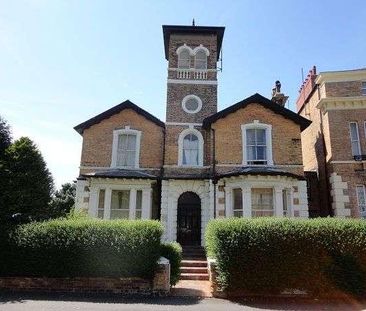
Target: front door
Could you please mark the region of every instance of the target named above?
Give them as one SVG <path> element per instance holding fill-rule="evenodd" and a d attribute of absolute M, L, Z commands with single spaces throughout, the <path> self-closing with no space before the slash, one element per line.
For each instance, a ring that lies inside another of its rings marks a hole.
<path fill-rule="evenodd" d="M 201 203 L 200 199 L 198 195 L 192 192 L 185 192 L 180 196 L 178 200 L 177 225 L 177 241 L 182 245 L 201 245 Z"/>

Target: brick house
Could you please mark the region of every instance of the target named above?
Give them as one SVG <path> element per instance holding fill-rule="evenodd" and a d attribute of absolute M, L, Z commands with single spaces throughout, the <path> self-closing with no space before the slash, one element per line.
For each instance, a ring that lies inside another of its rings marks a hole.
<path fill-rule="evenodd" d="M 309 174 L 313 173 L 315 177 L 312 184 L 314 193 L 313 200 L 309 200 L 310 213 L 323 216 L 332 215 L 339 217 L 366 217 L 366 195 L 365 191 L 366 177 L 366 69 L 325 72 L 317 73 L 314 66 L 301 88 L 297 103 L 298 114 L 312 121 L 311 125 L 301 133 L 304 165 L 305 171 Z"/>
<path fill-rule="evenodd" d="M 221 111 L 217 111 L 217 68 L 225 27 L 181 26 L 163 26 L 165 57 L 168 63 L 166 122 L 162 122 L 128 100 L 76 126 L 75 130 L 83 136 L 83 144 L 77 190 L 76 207 L 87 210 L 91 216 L 108 219 L 119 218 L 140 219 L 160 219 L 165 228 L 164 240 L 177 241 L 183 244 L 203 244 L 204 229 L 210 219 L 235 216 L 242 217 L 275 216 L 308 217 L 307 188 L 304 176 L 301 148 L 301 132 L 309 126 L 310 122 L 301 116 L 283 107 L 283 95 L 277 89 L 272 100 L 255 94 Z"/>

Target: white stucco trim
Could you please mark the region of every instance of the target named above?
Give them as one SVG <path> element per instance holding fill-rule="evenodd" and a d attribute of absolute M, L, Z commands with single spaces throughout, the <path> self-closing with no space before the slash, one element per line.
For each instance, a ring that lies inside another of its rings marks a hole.
<path fill-rule="evenodd" d="M 338 217 L 343 218 L 348 217 L 351 215 L 351 211 L 348 207 L 347 209 L 345 203 L 349 203 L 350 202 L 349 195 L 344 195 L 344 190 L 348 190 L 348 186 L 347 182 L 342 181 L 342 177 L 336 173 L 334 172 L 330 175 L 329 180 L 331 188 L 332 204 L 332 208 L 335 216 Z"/>
<path fill-rule="evenodd" d="M 267 162 L 268 163 L 263 166 L 268 166 L 273 165 L 272 150 L 272 125 L 268 124 L 261 123 L 257 120 L 254 120 L 253 123 L 242 124 L 241 126 L 242 134 L 242 164 L 244 165 L 248 165 L 246 151 L 246 130 L 249 129 L 265 129 L 266 135 L 266 152 Z"/>
<path fill-rule="evenodd" d="M 119 135 L 125 134 L 129 134 L 136 135 L 136 148 L 135 159 L 135 163 L 133 168 L 139 168 L 139 159 L 140 151 L 141 133 L 143 132 L 136 130 L 132 129 L 128 126 L 127 126 L 123 129 L 117 129 L 113 131 L 113 135 L 112 154 L 111 167 L 118 168 L 127 168 L 125 167 L 117 166 L 117 159 L 118 139 Z"/>
<path fill-rule="evenodd" d="M 166 125 L 171 126 L 183 126 L 194 127 L 194 126 L 198 127 L 202 127 L 202 123 L 194 123 L 178 122 L 165 122 Z"/>
<path fill-rule="evenodd" d="M 201 245 L 204 245 L 204 234 L 208 221 L 213 218 L 213 206 L 210 206 L 210 182 L 207 180 L 162 180 L 161 213 L 161 221 L 165 229 L 163 237 L 163 241 L 176 241 L 177 237 L 177 218 L 178 198 L 185 192 L 192 192 L 198 195 L 201 201 Z"/>
<path fill-rule="evenodd" d="M 193 94 L 192 94 L 185 96 L 182 101 L 182 107 L 185 112 L 190 114 L 194 114 L 198 112 L 202 109 L 202 100 L 197 96 Z M 195 110 L 191 110 L 187 109 L 186 104 L 189 99 L 195 99 L 197 101 L 198 105 L 196 109 Z"/>
<path fill-rule="evenodd" d="M 274 216 L 279 217 L 283 217 L 283 195 L 282 191 L 285 190 L 288 194 L 287 201 L 288 217 L 298 217 L 309 218 L 307 195 L 306 181 L 300 180 L 285 176 L 261 176 L 248 175 L 244 176 L 241 176 L 225 178 L 223 180 L 225 184 L 225 213 L 226 217 L 233 217 L 233 189 L 241 189 L 243 197 L 243 217 L 251 218 L 251 188 L 269 188 L 273 189 L 274 212 Z M 294 187 L 298 188 L 297 192 L 294 192 Z M 296 199 L 296 205 L 294 199 Z"/>
<path fill-rule="evenodd" d="M 194 54 L 194 53 L 191 47 L 187 46 L 185 42 L 184 44 L 178 47 L 176 51 L 176 54 L 179 56 L 182 51 L 187 50 L 188 50 L 190 56 L 193 56 Z"/>
<path fill-rule="evenodd" d="M 198 140 L 198 165 L 196 166 L 203 166 L 203 154 L 204 140 L 202 135 L 198 130 L 191 128 L 190 128 L 183 130 L 180 134 L 178 140 L 178 166 L 182 166 L 187 167 L 187 165 L 183 165 L 183 140 L 185 136 L 189 134 L 193 134 L 197 136 Z"/>
<path fill-rule="evenodd" d="M 189 84 L 206 85 L 217 85 L 218 83 L 218 81 L 216 80 L 198 80 L 174 79 L 168 79 L 167 82 L 169 84 Z"/>
<path fill-rule="evenodd" d="M 130 190 L 129 213 L 129 219 L 135 219 L 136 211 L 136 194 L 138 190 L 142 191 L 142 219 L 151 219 L 152 199 L 151 200 L 152 192 L 152 186 L 156 181 L 141 179 L 118 179 L 94 178 L 90 180 L 90 195 L 91 197 L 89 201 L 89 215 L 92 217 L 97 217 L 99 192 L 102 188 L 105 190 L 104 213 L 104 219 L 110 219 L 111 201 L 111 194 L 113 190 Z"/>
<path fill-rule="evenodd" d="M 199 50 L 200 52 L 200 50 L 204 51 L 207 57 L 211 54 L 210 53 L 209 51 L 206 47 L 201 44 L 200 45 L 194 48 L 193 51 L 193 55 L 196 55 Z"/>

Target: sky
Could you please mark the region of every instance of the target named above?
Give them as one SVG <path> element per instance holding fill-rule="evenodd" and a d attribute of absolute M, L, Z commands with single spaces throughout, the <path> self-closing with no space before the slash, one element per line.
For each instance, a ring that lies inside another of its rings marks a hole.
<path fill-rule="evenodd" d="M 301 69 L 306 74 L 314 64 L 319 71 L 346 70 L 366 67 L 366 0 L 308 0 L 304 1 L 284 0 L 230 0 L 222 1 L 186 0 L 182 1 L 168 0 L 141 1 L 63 0 L 0 0 L 0 114 L 11 125 L 14 139 L 27 135 L 38 145 L 54 178 L 56 187 L 76 179 L 80 162 L 82 138 L 72 127 L 128 99 L 159 118 L 165 121 L 167 62 L 164 57 L 162 25 L 191 25 L 193 17 L 197 26 L 226 26 L 223 43 L 223 70 L 219 73 L 218 108 L 223 109 L 257 92 L 269 98 L 276 79 L 282 82 L 282 91 L 289 96 L 289 108 L 293 110 L 302 80 Z"/>

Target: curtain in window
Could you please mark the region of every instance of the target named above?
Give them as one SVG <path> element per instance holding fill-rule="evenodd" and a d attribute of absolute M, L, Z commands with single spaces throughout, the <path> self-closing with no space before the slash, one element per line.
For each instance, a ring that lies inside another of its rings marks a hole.
<path fill-rule="evenodd" d="M 266 164 L 261 162 L 265 162 L 267 157 L 266 152 L 267 154 L 266 147 L 266 130 L 264 129 L 247 129 L 246 132 L 246 143 L 247 161 L 252 164 Z"/>
<path fill-rule="evenodd" d="M 198 165 L 199 146 L 199 142 L 197 136 L 193 134 L 189 134 L 184 137 L 183 142 L 183 165 L 191 165 L 193 166 Z"/>
<path fill-rule="evenodd" d="M 137 141 L 136 135 L 132 134 L 123 134 L 118 136 L 118 141 L 117 162 L 117 166 L 128 167 L 134 167 L 135 165 L 136 149 L 136 139 Z"/>
<path fill-rule="evenodd" d="M 123 218 L 128 219 L 129 217 L 129 211 L 130 191 L 128 190 L 114 190 L 112 191 L 111 202 L 111 211 L 110 218 L 112 219 L 119 218 Z"/>
<path fill-rule="evenodd" d="M 205 52 L 201 50 L 197 52 L 195 56 L 195 69 L 200 69 L 202 70 L 207 69 L 207 57 Z"/>
<path fill-rule="evenodd" d="M 243 207 L 242 194 L 242 190 L 240 189 L 234 189 L 233 192 L 233 216 L 236 217 L 242 217 L 243 215 Z"/>
<path fill-rule="evenodd" d="M 188 50 L 186 49 L 185 49 L 179 53 L 178 58 L 178 68 L 185 69 L 189 69 L 190 67 L 190 54 Z"/>
<path fill-rule="evenodd" d="M 251 193 L 252 207 L 252 217 L 269 216 L 273 216 L 274 214 L 273 199 L 273 189 L 271 188 L 254 188 L 256 189 L 252 189 Z"/>
<path fill-rule="evenodd" d="M 360 186 L 356 186 L 356 189 L 358 204 L 361 217 L 365 218 L 366 216 L 366 199 L 365 186 L 361 185 Z"/>
<path fill-rule="evenodd" d="M 351 122 L 350 125 L 351 143 L 352 153 L 353 156 L 359 155 L 361 154 L 360 150 L 359 141 L 358 124 L 355 122 Z"/>

